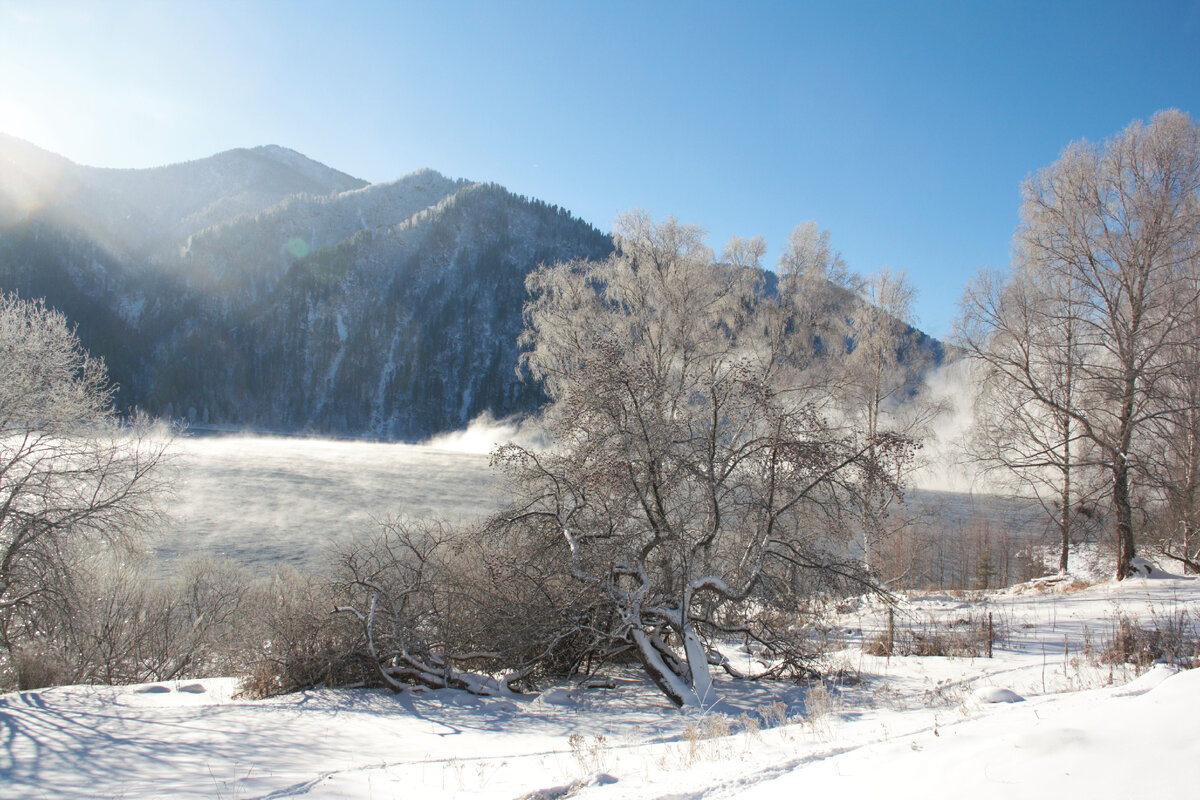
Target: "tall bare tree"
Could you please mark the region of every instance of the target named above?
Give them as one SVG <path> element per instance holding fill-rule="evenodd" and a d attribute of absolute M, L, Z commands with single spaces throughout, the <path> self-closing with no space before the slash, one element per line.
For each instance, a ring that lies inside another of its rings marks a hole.
<path fill-rule="evenodd" d="M 1048 285 L 1046 274 L 1017 262 L 1007 281 L 993 273 L 984 273 L 968 285 L 961 328 L 968 340 L 987 341 L 994 358 L 1004 352 L 1009 362 L 1021 362 L 1020 379 L 986 359 L 976 358 L 974 373 L 977 378 L 974 419 L 966 453 L 987 474 L 1020 495 L 1031 490 L 1049 516 L 1058 534 L 1060 574 L 1068 572 L 1070 545 L 1087 523 L 1096 520 L 1095 505 L 1103 490 L 1095 451 L 1071 412 L 1079 408 L 1082 388 L 1078 380 L 1087 354 L 1079 338 L 1072 286 Z M 1034 386 L 1053 399 L 1054 404 L 1041 402 Z"/>
<path fill-rule="evenodd" d="M 1200 573 L 1200 304 L 1181 311 L 1181 333 L 1168 349 L 1168 358 L 1176 366 L 1166 382 L 1167 401 L 1163 413 L 1152 421 L 1149 447 L 1143 462 L 1146 483 L 1160 504 L 1155 532 L 1159 553 L 1179 563 L 1186 572 Z"/>
<path fill-rule="evenodd" d="M 1062 442 L 1087 440 L 1109 477 L 1118 556 L 1117 577 L 1126 577 L 1135 552 L 1132 481 L 1138 466 L 1138 450 L 1151 422 L 1169 412 L 1167 385 L 1175 369 L 1170 348 L 1189 335 L 1180 312 L 1195 302 L 1196 284 L 1192 281 L 1200 238 L 1200 128 L 1180 111 L 1158 112 L 1148 125 L 1136 121 L 1104 144 L 1078 142 L 1069 146 L 1055 163 L 1027 180 L 1023 187 L 1022 222 L 1015 235 L 1016 271 L 1008 284 L 970 288 L 965 299 L 962 344 L 974 358 L 1044 412 L 1047 419 L 1064 421 Z M 1061 342 L 1068 324 L 1072 351 L 1079 355 L 1055 362 L 1055 342 Z"/>
<path fill-rule="evenodd" d="M 792 596 L 808 576 L 864 580 L 839 519 L 868 483 L 890 485 L 890 461 L 909 457 L 908 440 L 888 433 L 870 441 L 860 430 L 832 422 L 820 411 L 829 403 L 802 374 L 817 336 L 788 336 L 788 331 L 813 331 L 798 310 L 809 298 L 795 297 L 784 280 L 779 296 L 762 291 L 755 263 L 762 248 L 734 242 L 722 263 L 705 246 L 699 229 L 635 214 L 618 221 L 615 253 L 603 262 L 574 262 L 538 269 L 528 280 L 526 363 L 553 400 L 544 413 L 556 445 L 546 453 L 509 446 L 496 453 L 515 479 L 518 505 L 504 516 L 509 525 L 534 526 L 568 554 L 571 574 L 607 597 L 615 621 L 610 635 L 630 641 L 651 678 L 678 705 L 710 707 L 717 699 L 710 671 L 714 654 L 706 641 L 715 631 L 741 631 L 795 668 L 799 645 L 783 636 L 778 623 L 781 596 Z"/>

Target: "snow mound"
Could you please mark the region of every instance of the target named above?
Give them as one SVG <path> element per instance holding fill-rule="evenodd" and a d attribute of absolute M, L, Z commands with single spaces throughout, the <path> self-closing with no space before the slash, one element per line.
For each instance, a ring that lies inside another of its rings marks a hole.
<path fill-rule="evenodd" d="M 1159 686 L 1162 682 L 1180 672 L 1179 668 L 1172 665 L 1162 664 L 1156 664 L 1152 669 L 1122 687 L 1114 693 L 1114 697 L 1142 695 Z"/>
<path fill-rule="evenodd" d="M 1133 573 L 1142 577 L 1151 577 L 1158 571 L 1153 564 L 1146 559 L 1141 557 L 1134 557 L 1130 563 L 1130 567 Z"/>
<path fill-rule="evenodd" d="M 972 699 L 980 703 L 1009 703 L 1022 702 L 1025 698 L 1009 689 L 998 687 L 984 687 L 975 691 L 972 695 Z"/>
<path fill-rule="evenodd" d="M 559 687 L 548 690 L 540 694 L 533 702 L 534 705 L 541 706 L 549 705 L 556 706 L 571 706 L 576 704 L 574 699 L 567 689 Z"/>
<path fill-rule="evenodd" d="M 135 694 L 167 694 L 172 692 L 172 688 L 162 684 L 149 684 L 133 690 Z M 209 690 L 201 683 L 197 682 L 175 687 L 174 691 L 190 694 L 204 694 Z"/>
<path fill-rule="evenodd" d="M 186 683 L 169 681 L 119 687 L 94 687 L 93 691 L 109 697 L 118 705 L 133 707 L 162 707 L 207 705 L 227 703 L 238 693 L 239 680 L 231 678 L 211 678 Z"/>

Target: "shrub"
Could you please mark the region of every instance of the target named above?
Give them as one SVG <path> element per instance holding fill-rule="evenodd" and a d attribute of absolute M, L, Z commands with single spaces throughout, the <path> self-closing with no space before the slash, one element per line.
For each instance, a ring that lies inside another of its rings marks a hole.
<path fill-rule="evenodd" d="M 242 691 L 249 696 L 259 698 L 323 685 L 338 686 L 362 685 L 369 681 L 370 673 L 361 652 L 359 631 L 345 617 L 332 613 L 339 597 L 332 582 L 283 568 L 265 579 L 255 583 L 247 600 L 247 618 L 253 622 L 242 631 L 243 675 Z"/>
<path fill-rule="evenodd" d="M 911 625 L 889 625 L 888 629 L 864 643 L 863 650 L 869 654 L 883 657 L 900 656 L 981 657 L 989 655 L 992 647 L 1001 638 L 1000 628 L 993 624 L 989 625 L 988 617 L 983 615 L 977 618 L 970 614 L 950 622 L 936 620 L 931 617 Z"/>
<path fill-rule="evenodd" d="M 1102 644 L 1098 651 L 1099 662 L 1106 664 L 1130 664 L 1142 671 L 1157 662 L 1171 663 L 1188 668 L 1200 665 L 1200 639 L 1191 621 L 1191 616 L 1186 609 L 1172 613 L 1154 615 L 1151 626 L 1146 627 L 1139 625 L 1137 621 L 1123 614 L 1115 616 L 1112 621 L 1110 638 Z"/>

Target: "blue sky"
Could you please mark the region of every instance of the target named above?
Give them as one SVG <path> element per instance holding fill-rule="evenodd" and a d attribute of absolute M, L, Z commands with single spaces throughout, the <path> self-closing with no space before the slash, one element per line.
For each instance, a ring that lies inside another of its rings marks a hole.
<path fill-rule="evenodd" d="M 616 213 L 636 207 L 705 227 L 716 249 L 731 235 L 765 235 L 772 264 L 792 226 L 811 218 L 827 229 L 853 269 L 867 273 L 884 265 L 906 270 L 919 291 L 920 326 L 937 336 L 948 333 L 963 284 L 981 267 L 1004 267 L 1018 214 L 1020 181 L 1078 138 L 1100 140 L 1164 107 L 1200 114 L 1200 1 L 1145 3 L 1068 2 L 580 3 L 52 2 L 0 0 L 0 129 L 88 165 L 137 168 L 191 159 L 239 146 L 280 144 L 369 181 L 389 180 L 425 166 L 455 177 L 490 181 L 561 206 L 607 231 Z"/>

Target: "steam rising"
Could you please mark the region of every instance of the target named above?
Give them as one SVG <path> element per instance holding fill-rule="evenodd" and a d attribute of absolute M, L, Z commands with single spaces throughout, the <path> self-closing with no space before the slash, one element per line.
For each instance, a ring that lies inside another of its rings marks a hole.
<path fill-rule="evenodd" d="M 282 563 L 310 570 L 325 570 L 339 544 L 371 532 L 388 516 L 429 517 L 462 523 L 481 518 L 503 505 L 502 478 L 488 466 L 488 455 L 497 445 L 512 441 L 528 448 L 546 447 L 548 437 L 535 421 L 498 420 L 486 415 L 475 419 L 466 430 L 437 436 L 420 445 L 287 437 L 212 435 L 185 436 L 179 443 L 181 482 L 166 533 L 155 543 L 160 556 L 168 561 L 181 554 L 199 550 L 213 552 L 252 567 L 267 569 Z M 958 460 L 959 441 L 970 425 L 974 393 L 966 362 L 958 361 L 931 372 L 928 383 L 933 399 L 946 399 L 952 407 L 937 423 L 936 436 L 922 449 L 923 464 L 913 477 L 914 501 L 933 502 L 927 491 L 985 493 L 988 486 Z M 948 498 L 959 504 L 968 498 Z"/>
<path fill-rule="evenodd" d="M 958 492 L 989 491 L 988 483 L 968 464 L 962 463 L 961 453 L 962 441 L 971 425 L 976 389 L 970 374 L 971 364 L 963 358 L 946 364 L 930 372 L 926 378 L 928 394 L 933 401 L 945 401 L 948 409 L 935 423 L 934 436 L 926 441 L 920 455 L 923 462 L 911 479 L 915 487 L 927 490 Z"/>
<path fill-rule="evenodd" d="M 473 454 L 489 454 L 499 445 L 511 442 L 530 449 L 544 448 L 548 440 L 546 434 L 534 420 L 514 418 L 496 420 L 487 412 L 472 421 L 466 430 L 436 435 L 422 444 L 428 448 L 453 452 Z"/>
<path fill-rule="evenodd" d="M 476 520 L 499 508 L 502 495 L 498 474 L 488 467 L 488 455 L 496 445 L 512 441 L 527 447 L 544 447 L 545 436 L 535 423 L 484 417 L 477 418 L 466 430 L 438 436 L 421 445 L 288 437 L 225 435 L 184 436 L 178 446 L 181 482 L 165 535 L 155 543 L 160 556 L 168 561 L 181 554 L 199 550 L 229 557 L 245 565 L 269 568 L 279 563 L 306 569 L 324 569 L 339 543 L 370 533 L 387 517 L 435 518 L 458 523 Z"/>
<path fill-rule="evenodd" d="M 161 557 L 169 560 L 182 553 L 206 549 L 251 567 L 287 564 L 308 569 L 323 569 L 338 543 L 371 532 L 387 516 L 434 517 L 458 523 L 483 516 L 499 506 L 495 479 L 485 456 L 465 450 L 452 451 L 423 445 L 259 436 L 187 436 L 179 443 L 181 483 L 166 534 L 154 543 Z"/>

